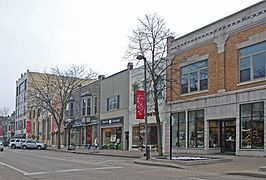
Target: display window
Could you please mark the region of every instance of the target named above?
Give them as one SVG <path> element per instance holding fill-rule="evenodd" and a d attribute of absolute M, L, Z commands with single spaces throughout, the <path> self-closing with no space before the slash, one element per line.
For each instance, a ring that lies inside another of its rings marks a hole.
<path fill-rule="evenodd" d="M 240 105 L 240 114 L 241 134 L 241 141 L 240 139 L 242 149 L 263 149 L 264 147 L 264 103 L 262 102 L 257 102 L 259 103 L 246 104 Z"/>

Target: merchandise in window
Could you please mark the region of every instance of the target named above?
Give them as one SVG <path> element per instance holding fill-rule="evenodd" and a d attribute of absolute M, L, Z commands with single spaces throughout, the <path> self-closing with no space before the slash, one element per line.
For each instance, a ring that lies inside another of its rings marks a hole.
<path fill-rule="evenodd" d="M 243 48 L 239 50 L 239 77 L 240 75 L 239 80 L 240 82 L 244 82 L 253 80 L 261 78 L 264 78 L 266 75 L 265 71 L 266 67 L 266 62 L 265 64 L 266 58 L 266 41 L 261 43 L 260 43 L 247 47 Z"/>
<path fill-rule="evenodd" d="M 189 135 L 189 147 L 203 148 L 204 146 L 204 110 L 198 110 L 196 111 L 189 111 Z"/>
<path fill-rule="evenodd" d="M 258 103 L 248 104 L 241 105 L 240 108 L 241 129 L 241 148 L 246 149 L 263 149 L 264 147 L 264 105 L 263 101 Z"/>
<path fill-rule="evenodd" d="M 185 112 L 180 112 L 176 114 L 174 114 L 172 115 L 174 123 L 172 129 L 172 136 L 173 142 L 172 146 L 175 147 L 185 147 L 186 137 L 186 131 L 185 116 Z"/>
<path fill-rule="evenodd" d="M 181 92 L 182 94 L 199 91 L 206 90 L 208 89 L 208 60 L 204 60 L 199 62 L 185 66 L 181 68 Z"/>

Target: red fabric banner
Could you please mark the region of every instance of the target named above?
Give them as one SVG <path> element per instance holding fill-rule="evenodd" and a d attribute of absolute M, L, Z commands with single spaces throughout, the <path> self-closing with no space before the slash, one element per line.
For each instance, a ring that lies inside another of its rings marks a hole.
<path fill-rule="evenodd" d="M 145 104 L 144 95 L 145 95 L 143 90 L 136 90 L 136 119 L 144 119 L 145 108 Z"/>
<path fill-rule="evenodd" d="M 30 133 L 31 125 L 31 121 L 29 119 L 26 123 L 26 133 Z"/>

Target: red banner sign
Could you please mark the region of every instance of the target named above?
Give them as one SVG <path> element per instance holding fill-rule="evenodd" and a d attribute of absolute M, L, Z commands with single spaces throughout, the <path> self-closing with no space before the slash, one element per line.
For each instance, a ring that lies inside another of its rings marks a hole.
<path fill-rule="evenodd" d="M 31 121 L 28 120 L 26 123 L 26 133 L 30 133 L 31 125 Z"/>
<path fill-rule="evenodd" d="M 145 95 L 143 90 L 136 90 L 136 119 L 144 119 L 145 108 L 145 104 L 144 95 Z"/>

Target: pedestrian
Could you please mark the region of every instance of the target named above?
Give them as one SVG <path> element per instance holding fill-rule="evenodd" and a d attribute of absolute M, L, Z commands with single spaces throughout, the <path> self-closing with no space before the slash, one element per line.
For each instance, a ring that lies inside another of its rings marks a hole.
<path fill-rule="evenodd" d="M 98 142 L 98 138 L 96 136 L 94 140 L 94 145 L 95 149 L 98 149 L 98 144 L 99 146 Z"/>

